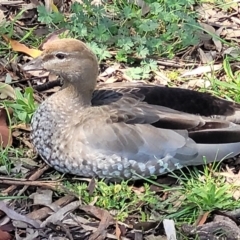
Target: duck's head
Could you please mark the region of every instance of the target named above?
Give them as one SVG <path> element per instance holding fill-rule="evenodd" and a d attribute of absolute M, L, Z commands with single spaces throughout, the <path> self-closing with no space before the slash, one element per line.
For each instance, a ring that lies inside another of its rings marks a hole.
<path fill-rule="evenodd" d="M 34 59 L 23 66 L 23 70 L 27 71 L 34 70 L 45 70 L 60 76 L 63 79 L 65 87 L 72 86 L 78 91 L 89 91 L 92 93 L 95 87 L 98 73 L 98 62 L 96 57 L 94 53 L 82 42 L 78 40 L 74 39 L 58 39 L 50 42 L 46 44 L 44 50 L 40 56 Z"/>

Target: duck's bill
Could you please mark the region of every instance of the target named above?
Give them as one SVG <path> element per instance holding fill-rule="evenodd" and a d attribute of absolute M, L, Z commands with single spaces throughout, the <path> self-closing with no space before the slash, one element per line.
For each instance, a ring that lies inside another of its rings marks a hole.
<path fill-rule="evenodd" d="M 42 67 L 42 58 L 40 57 L 38 57 L 34 59 L 27 63 L 22 66 L 22 69 L 25 71 L 42 70 L 46 70 Z"/>

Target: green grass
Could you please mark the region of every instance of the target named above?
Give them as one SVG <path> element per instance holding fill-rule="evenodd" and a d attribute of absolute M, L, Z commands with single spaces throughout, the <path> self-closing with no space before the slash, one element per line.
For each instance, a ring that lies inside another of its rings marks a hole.
<path fill-rule="evenodd" d="M 112 184 L 114 183 L 107 184 L 103 181 L 98 181 L 92 194 L 90 196 L 88 189 L 88 185 L 85 183 L 74 183 L 66 182 L 65 186 L 76 194 L 81 200 L 85 204 L 89 204 L 95 202 L 95 205 L 99 207 L 110 211 L 114 215 L 117 220 L 124 221 L 131 214 L 138 213 L 139 221 L 145 221 L 149 220 L 150 215 L 145 210 L 152 207 L 158 203 L 159 199 L 155 193 L 156 192 L 150 191 L 149 184 L 144 184 L 141 189 L 135 188 L 127 183 L 129 181 L 123 181 L 118 184 Z"/>
<path fill-rule="evenodd" d="M 240 70 L 236 69 L 238 70 L 233 71 L 231 65 L 232 62 L 235 62 L 240 60 L 235 58 L 235 59 L 227 57 L 226 56 L 223 62 L 223 70 L 222 70 L 218 73 L 219 77 L 218 78 L 216 73 L 212 74 L 212 76 L 208 78 L 210 80 L 211 84 L 210 89 L 205 89 L 210 92 L 214 95 L 234 101 L 239 102 L 240 102 Z"/>
<path fill-rule="evenodd" d="M 9 176 L 12 168 L 12 158 L 17 159 L 18 159 L 24 155 L 24 151 L 21 150 L 21 149 L 10 147 L 9 147 L 2 149 L 1 147 L 0 150 L 0 166 L 4 167 L 4 169 Z"/>
<path fill-rule="evenodd" d="M 219 163 L 215 163 L 210 167 L 207 165 L 204 166 L 202 171 L 195 167 L 190 171 L 189 169 L 187 173 L 182 172 L 181 170 L 182 174 L 180 177 L 175 175 L 179 181 L 180 187 L 177 192 L 183 196 L 182 203 L 178 206 L 180 206 L 176 212 L 169 215 L 168 217 L 175 219 L 179 223 L 187 222 L 187 223 L 191 224 L 195 223 L 197 219 L 202 213 L 207 212 L 211 212 L 218 209 L 225 210 L 232 210 L 236 209 L 240 207 L 240 202 L 235 200 L 233 197 L 233 193 L 238 189 L 238 186 L 233 184 L 227 183 L 225 177 L 219 175 L 215 175 L 219 167 Z"/>

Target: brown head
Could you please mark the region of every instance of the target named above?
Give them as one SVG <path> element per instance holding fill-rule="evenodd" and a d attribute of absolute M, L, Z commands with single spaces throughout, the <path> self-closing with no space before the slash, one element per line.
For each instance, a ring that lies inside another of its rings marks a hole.
<path fill-rule="evenodd" d="M 64 81 L 64 86 L 73 88 L 80 93 L 84 93 L 88 96 L 90 93 L 90 97 L 96 85 L 96 81 L 98 74 L 98 64 L 97 59 L 94 53 L 82 42 L 78 40 L 74 39 L 61 39 L 52 41 L 46 44 L 43 53 L 38 57 L 23 66 L 23 70 L 27 71 L 34 70 L 45 70 L 60 76 Z"/>

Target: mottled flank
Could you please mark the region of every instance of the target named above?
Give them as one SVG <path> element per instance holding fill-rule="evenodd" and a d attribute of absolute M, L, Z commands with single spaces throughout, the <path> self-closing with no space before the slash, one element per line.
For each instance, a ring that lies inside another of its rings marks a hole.
<path fill-rule="evenodd" d="M 58 171 L 88 177 L 96 177 L 114 179 L 124 179 L 146 177 L 153 175 L 160 175 L 170 171 L 191 165 L 201 165 L 204 161 L 202 156 L 205 156 L 208 162 L 234 156 L 240 153 L 240 128 L 237 124 L 240 120 L 240 105 L 236 103 L 217 98 L 208 94 L 187 90 L 140 83 L 125 83 L 103 84 L 96 87 L 96 80 L 98 73 L 97 57 L 82 42 L 72 39 L 55 40 L 47 44 L 42 56 L 30 62 L 22 68 L 26 70 L 41 69 L 56 73 L 64 80 L 63 88 L 44 101 L 33 116 L 31 139 L 40 156 Z"/>

